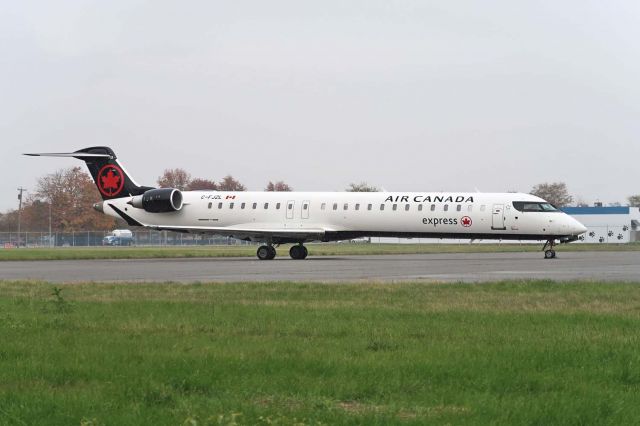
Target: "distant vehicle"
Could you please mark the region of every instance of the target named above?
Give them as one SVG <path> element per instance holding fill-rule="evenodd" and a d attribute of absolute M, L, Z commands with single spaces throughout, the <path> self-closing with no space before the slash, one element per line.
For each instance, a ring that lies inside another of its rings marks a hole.
<path fill-rule="evenodd" d="M 126 221 L 128 225 L 163 231 L 221 235 L 262 243 L 256 254 L 260 260 L 272 260 L 276 255 L 275 245 L 292 243 L 289 253 L 293 259 L 305 259 L 308 253 L 304 243 L 314 241 L 337 241 L 373 237 L 435 238 L 514 240 L 534 240 L 547 241 L 543 247 L 546 260 L 557 256 L 554 248 L 557 242 L 566 243 L 577 240 L 588 228 L 543 199 L 529 194 L 515 193 L 407 192 L 304 192 L 184 191 L 173 188 L 156 188 L 138 185 L 120 164 L 113 150 L 107 147 L 92 147 L 69 153 L 46 153 L 26 154 L 34 156 L 74 157 L 85 162 L 104 200 L 93 205 L 97 211 Z"/>
<path fill-rule="evenodd" d="M 133 233 L 129 230 L 114 230 L 108 235 L 104 237 L 103 241 L 103 245 L 118 246 L 129 246 L 133 244 Z"/>

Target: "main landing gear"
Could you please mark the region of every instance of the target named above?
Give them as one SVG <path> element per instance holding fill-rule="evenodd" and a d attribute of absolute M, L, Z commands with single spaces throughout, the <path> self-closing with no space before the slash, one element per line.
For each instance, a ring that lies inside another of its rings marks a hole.
<path fill-rule="evenodd" d="M 258 259 L 263 260 L 273 260 L 276 256 L 276 250 L 274 246 L 270 244 L 260 246 L 257 250 L 257 255 Z M 305 259 L 308 255 L 308 251 L 306 247 L 302 244 L 298 244 L 291 247 L 289 253 L 292 259 L 299 260 Z"/>
<path fill-rule="evenodd" d="M 556 258 L 556 253 L 554 249 L 553 249 L 555 245 L 555 240 L 552 239 L 547 241 L 543 247 L 544 254 L 544 258 L 547 259 L 552 259 Z"/>
<path fill-rule="evenodd" d="M 301 260 L 305 259 L 308 255 L 308 251 L 306 247 L 304 245 L 300 244 L 299 245 L 295 245 L 291 247 L 289 253 L 291 258 L 297 260 Z"/>
<path fill-rule="evenodd" d="M 257 257 L 261 260 L 271 260 L 275 258 L 276 256 L 276 249 L 271 245 L 262 245 L 264 246 L 260 246 L 257 250 Z"/>

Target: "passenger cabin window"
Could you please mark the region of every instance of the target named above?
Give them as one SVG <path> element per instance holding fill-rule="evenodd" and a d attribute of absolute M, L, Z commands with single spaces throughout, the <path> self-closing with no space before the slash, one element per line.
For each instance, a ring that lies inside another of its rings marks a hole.
<path fill-rule="evenodd" d="M 360 207 L 360 204 L 358 203 L 356 204 L 355 205 L 355 210 L 358 211 Z"/>
<path fill-rule="evenodd" d="M 304 204 L 303 205 L 303 210 L 308 210 L 308 204 L 306 203 Z"/>
<path fill-rule="evenodd" d="M 334 211 L 337 210 L 338 204 L 336 203 L 333 204 L 333 209 Z"/>
<path fill-rule="evenodd" d="M 393 204 L 392 206 L 392 210 L 395 211 L 397 210 L 397 204 Z"/>
<path fill-rule="evenodd" d="M 244 202 L 242 203 L 241 204 L 241 209 L 245 209 L 246 203 Z"/>
<path fill-rule="evenodd" d="M 561 211 L 556 208 L 556 207 L 549 203 L 543 202 L 522 202 L 514 201 L 513 205 L 515 209 L 521 212 L 557 212 Z"/>
<path fill-rule="evenodd" d="M 276 206 L 276 210 L 279 210 L 281 206 L 281 203 L 277 203 Z"/>
<path fill-rule="evenodd" d="M 212 202 L 209 202 L 208 205 L 208 209 L 211 209 L 212 207 Z"/>
<path fill-rule="evenodd" d="M 321 210 L 325 210 L 326 208 L 326 203 L 322 203 L 321 206 Z"/>
<path fill-rule="evenodd" d="M 367 206 L 367 210 L 370 210 L 368 211 L 372 210 L 372 204 L 368 204 Z"/>
<path fill-rule="evenodd" d="M 232 201 L 229 205 L 229 208 L 232 209 L 234 208 L 234 204 Z"/>
<path fill-rule="evenodd" d="M 291 203 L 289 203 L 287 207 L 288 210 L 292 210 L 293 208 L 293 204 Z"/>
<path fill-rule="evenodd" d="M 269 205 L 269 203 L 264 203 L 264 208 L 265 210 L 268 209 Z"/>
<path fill-rule="evenodd" d="M 386 205 L 382 204 L 380 206 L 380 211 L 384 211 L 385 206 Z"/>
<path fill-rule="evenodd" d="M 420 204 L 418 206 L 418 211 L 422 211 L 423 210 L 423 206 L 424 205 Z"/>
<path fill-rule="evenodd" d="M 223 205 L 223 203 L 221 202 L 219 203 L 218 204 L 218 208 L 221 209 L 222 209 Z"/>
<path fill-rule="evenodd" d="M 435 211 L 436 207 L 436 206 L 435 204 L 431 204 L 430 210 L 433 211 Z"/>
<path fill-rule="evenodd" d="M 406 204 L 405 207 L 405 211 L 409 211 L 410 207 L 410 204 Z"/>
<path fill-rule="evenodd" d="M 348 203 L 345 203 L 343 207 L 343 210 L 346 210 L 344 211 L 348 210 Z"/>
<path fill-rule="evenodd" d="M 449 207 L 448 204 L 445 204 L 444 207 L 444 209 L 443 209 L 445 212 L 448 211 Z"/>
<path fill-rule="evenodd" d="M 456 208 L 456 209 L 459 213 L 462 209 L 462 205 L 458 204 Z"/>

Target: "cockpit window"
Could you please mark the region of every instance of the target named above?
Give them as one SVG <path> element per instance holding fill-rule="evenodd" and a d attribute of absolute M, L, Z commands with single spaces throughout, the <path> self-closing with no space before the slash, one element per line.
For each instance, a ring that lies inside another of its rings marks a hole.
<path fill-rule="evenodd" d="M 513 205 L 516 210 L 523 212 L 557 212 L 561 211 L 556 208 L 556 207 L 549 203 L 543 202 L 544 203 L 536 202 L 522 202 L 514 201 Z"/>

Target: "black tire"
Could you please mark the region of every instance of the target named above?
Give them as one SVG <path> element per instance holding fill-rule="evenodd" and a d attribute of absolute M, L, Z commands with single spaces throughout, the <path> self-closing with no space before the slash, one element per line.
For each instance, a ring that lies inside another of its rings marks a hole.
<path fill-rule="evenodd" d="M 306 258 L 308 253 L 307 248 L 301 245 L 295 245 L 293 246 L 292 246 L 289 253 L 291 258 L 297 260 L 302 260 Z"/>
<path fill-rule="evenodd" d="M 547 259 L 551 259 L 555 258 L 555 254 L 556 255 L 554 250 L 546 250 L 544 254 L 546 260 Z"/>
<path fill-rule="evenodd" d="M 271 255 L 271 251 L 269 250 L 270 246 L 262 245 L 264 246 L 260 246 L 257 250 L 257 255 L 258 259 L 263 260 L 268 260 L 273 259 L 269 256 Z"/>
<path fill-rule="evenodd" d="M 276 256 L 277 253 L 275 247 L 271 246 L 267 246 L 269 251 L 269 255 L 268 260 L 273 260 Z"/>

